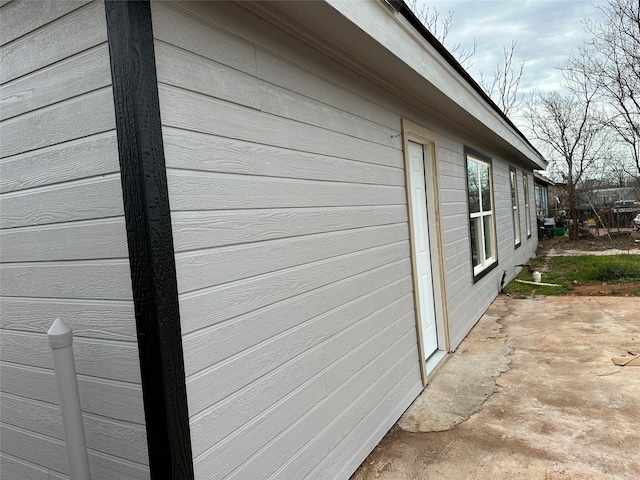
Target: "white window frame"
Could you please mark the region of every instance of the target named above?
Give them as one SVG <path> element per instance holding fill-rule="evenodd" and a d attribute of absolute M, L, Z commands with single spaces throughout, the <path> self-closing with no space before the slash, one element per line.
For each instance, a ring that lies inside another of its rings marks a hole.
<path fill-rule="evenodd" d="M 520 220 L 519 197 L 518 189 L 517 172 L 515 168 L 511 167 L 509 168 L 510 175 L 510 181 L 512 204 L 512 218 L 513 222 L 514 244 L 517 249 L 521 244 L 521 229 Z"/>
<path fill-rule="evenodd" d="M 526 228 L 527 238 L 530 238 L 532 234 L 532 229 L 531 214 L 529 198 L 529 176 L 527 173 L 523 173 L 524 198 L 525 211 L 526 223 Z"/>
<path fill-rule="evenodd" d="M 493 175 L 491 159 L 465 147 L 466 159 L 465 168 L 467 172 L 467 200 L 469 216 L 469 222 L 471 257 L 474 281 L 477 281 L 494 268 L 498 263 L 495 218 L 495 209 L 493 197 Z M 471 212 L 470 191 L 470 179 L 473 174 L 477 176 L 479 212 Z M 489 205 L 484 205 L 481 184 L 481 168 L 486 168 L 488 172 L 489 188 Z M 480 222 L 481 228 L 477 228 L 475 234 L 477 237 L 475 246 L 473 241 L 474 235 L 474 224 L 473 219 L 481 218 Z M 470 162 L 479 165 L 475 172 L 471 172 L 468 167 Z M 475 247 L 477 250 L 476 257 L 478 261 L 474 263 L 473 252 Z M 484 229 L 485 221 L 490 220 L 490 225 L 488 229 Z M 487 241 L 489 242 L 491 255 L 487 255 Z M 490 238 L 485 235 L 488 231 Z M 478 244 L 481 248 L 477 248 Z"/>

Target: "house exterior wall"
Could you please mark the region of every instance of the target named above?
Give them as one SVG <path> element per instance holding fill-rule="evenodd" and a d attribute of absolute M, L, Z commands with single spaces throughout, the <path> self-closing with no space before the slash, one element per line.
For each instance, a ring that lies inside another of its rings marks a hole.
<path fill-rule="evenodd" d="M 51 354 L 46 333 L 55 318 L 62 318 L 74 331 L 74 349 L 92 479 L 148 478 L 148 459 L 124 217 L 103 2 L 69 1 L 32 2 L 15 0 L 1 6 L 0 55 L 1 109 L 0 182 L 2 286 L 1 335 L 2 446 L 0 455 L 3 478 L 68 478 L 68 467 Z"/>
<path fill-rule="evenodd" d="M 348 478 L 422 389 L 413 299 L 401 123 L 405 118 L 436 133 L 447 289 L 452 350 L 456 348 L 498 293 L 503 272 L 508 282 L 535 250 L 535 240 L 526 237 L 523 192 L 520 188 L 522 246 L 514 247 L 508 167 L 515 166 L 521 183 L 523 167 L 492 149 L 491 142 L 435 112 L 407 101 L 387 87 L 291 35 L 287 22 L 250 11 L 259 5 L 213 3 L 152 3 L 152 9 L 164 147 L 171 208 L 195 478 Z M 2 369 L 2 472 L 13 478 L 69 478 L 46 331 L 55 318 L 63 318 L 77 334 L 74 346 L 93 478 L 149 478 L 148 458 L 117 146 L 103 2 L 13 2 L 1 2 L 0 81 L 2 88 L 0 163 L 2 342 L 0 365 Z M 471 266 L 464 147 L 470 147 L 492 158 L 499 266 L 474 284 Z"/>
<path fill-rule="evenodd" d="M 535 250 L 535 240 L 526 236 L 523 196 L 521 202 L 522 246 L 514 247 L 509 180 L 509 162 L 482 143 L 410 104 L 285 32 L 240 5 L 181 3 L 176 5 L 152 4 L 160 102 L 174 236 L 195 478 L 347 478 L 421 390 L 412 290 L 401 125 L 402 117 L 437 132 L 452 348 L 457 346 L 497 295 L 504 269 L 509 281 Z M 499 267 L 474 285 L 471 264 L 464 150 L 467 145 L 492 157 L 499 255 Z M 520 183 L 524 168 L 516 165 Z"/>
<path fill-rule="evenodd" d="M 161 112 L 174 236 L 195 478 L 329 478 L 349 476 L 421 390 L 414 314 L 399 116 L 358 95 L 345 69 L 238 6 L 182 3 L 178 6 L 152 4 Z M 344 70 L 344 76 L 326 69 Z"/>

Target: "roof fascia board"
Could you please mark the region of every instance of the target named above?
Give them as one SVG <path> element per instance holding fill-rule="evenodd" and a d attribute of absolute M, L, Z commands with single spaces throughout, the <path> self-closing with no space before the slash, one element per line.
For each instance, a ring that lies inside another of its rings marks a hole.
<path fill-rule="evenodd" d="M 534 179 L 540 183 L 544 183 L 552 186 L 555 185 L 554 181 L 550 179 L 541 173 L 537 171 L 534 171 Z"/>

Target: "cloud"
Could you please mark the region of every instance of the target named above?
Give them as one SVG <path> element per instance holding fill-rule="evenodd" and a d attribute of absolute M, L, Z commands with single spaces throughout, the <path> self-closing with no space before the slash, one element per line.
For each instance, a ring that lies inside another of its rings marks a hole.
<path fill-rule="evenodd" d="M 444 46 L 450 47 L 459 43 L 463 49 L 472 48 L 475 39 L 477 47 L 469 72 L 478 82 L 481 70 L 485 77 L 492 78 L 497 64 L 503 65 L 503 48 L 510 49 L 511 41 L 517 41 L 515 60 L 519 63 L 524 60 L 525 67 L 520 90 L 523 94 L 535 88 L 559 89 L 562 76 L 557 67 L 567 60 L 569 52 L 583 39 L 587 37 L 583 21 L 586 17 L 599 18 L 599 10 L 594 7 L 594 2 L 603 4 L 604 0 L 459 0 L 433 0 L 421 2 L 437 9 L 444 16 L 449 11 L 453 11 L 453 22 Z"/>

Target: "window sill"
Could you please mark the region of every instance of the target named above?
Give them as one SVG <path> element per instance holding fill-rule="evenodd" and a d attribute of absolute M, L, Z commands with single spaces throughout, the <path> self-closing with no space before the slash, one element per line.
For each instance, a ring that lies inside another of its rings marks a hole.
<path fill-rule="evenodd" d="M 486 267 L 482 270 L 477 273 L 474 272 L 473 279 L 474 284 L 476 283 L 498 266 L 498 261 L 496 260 L 491 264 Z"/>

